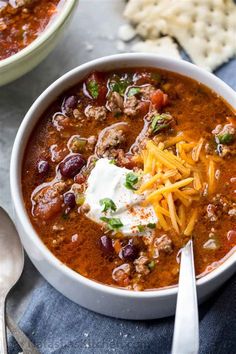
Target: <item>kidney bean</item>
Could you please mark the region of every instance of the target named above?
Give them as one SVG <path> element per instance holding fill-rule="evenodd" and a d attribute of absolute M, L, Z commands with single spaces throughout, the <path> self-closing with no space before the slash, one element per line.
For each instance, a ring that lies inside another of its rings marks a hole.
<path fill-rule="evenodd" d="M 66 178 L 72 178 L 78 173 L 79 173 L 82 168 L 85 164 L 86 163 L 84 159 L 80 154 L 75 154 L 77 155 L 73 155 L 69 156 L 62 161 L 59 165 L 59 169 L 61 173 L 62 176 Z"/>
<path fill-rule="evenodd" d="M 71 209 L 73 209 L 75 207 L 76 203 L 75 197 L 74 193 L 69 192 L 65 194 L 64 193 L 63 200 L 65 205 Z"/>
<path fill-rule="evenodd" d="M 68 112 L 69 111 L 71 110 L 69 109 L 75 109 L 77 107 L 78 101 L 77 97 L 73 95 L 71 96 L 70 96 L 64 100 L 63 105 L 63 109 Z"/>
<path fill-rule="evenodd" d="M 114 251 L 111 238 L 105 235 L 103 235 L 100 239 L 100 243 L 103 251 L 107 253 L 112 253 Z"/>
<path fill-rule="evenodd" d="M 121 252 L 123 258 L 126 260 L 128 260 L 132 261 L 137 258 L 138 254 L 138 248 L 135 246 L 131 244 L 126 245 L 122 250 L 122 254 Z"/>
<path fill-rule="evenodd" d="M 48 162 L 44 160 L 40 160 L 37 165 L 38 173 L 43 176 L 46 176 L 48 173 L 50 169 L 50 166 Z"/>

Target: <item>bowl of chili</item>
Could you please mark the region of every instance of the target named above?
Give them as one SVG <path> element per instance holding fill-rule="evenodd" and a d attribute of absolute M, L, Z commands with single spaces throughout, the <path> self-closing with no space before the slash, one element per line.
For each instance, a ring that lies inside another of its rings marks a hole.
<path fill-rule="evenodd" d="M 176 301 L 179 264 L 178 260 L 179 252 L 191 236 L 194 242 L 199 303 L 206 299 L 235 272 L 235 164 L 235 92 L 217 77 L 190 63 L 150 54 L 124 54 L 101 58 L 85 64 L 70 71 L 57 80 L 43 92 L 28 111 L 18 131 L 12 152 L 10 172 L 11 193 L 17 228 L 26 251 L 34 264 L 44 277 L 58 290 L 70 299 L 89 309 L 106 315 L 129 319 L 152 319 L 174 314 Z"/>
<path fill-rule="evenodd" d="M 0 2 L 0 86 L 10 82 L 18 78 L 32 69 L 36 66 L 52 51 L 69 22 L 72 14 L 78 2 L 77 0 L 71 0 L 67 1 L 61 0 L 52 0 L 48 1 L 42 0 L 17 0 L 10 3 L 4 2 Z"/>

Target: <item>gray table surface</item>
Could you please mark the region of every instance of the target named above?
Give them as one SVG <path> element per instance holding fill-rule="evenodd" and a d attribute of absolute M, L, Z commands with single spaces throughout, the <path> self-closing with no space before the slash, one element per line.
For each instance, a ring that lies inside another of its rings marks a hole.
<path fill-rule="evenodd" d="M 126 0 L 80 0 L 80 4 L 69 28 L 66 32 L 63 38 L 55 50 L 35 69 L 23 77 L 12 83 L 0 88 L 0 203 L 10 214 L 12 213 L 9 183 L 9 168 L 12 145 L 18 128 L 25 114 L 31 105 L 41 92 L 56 79 L 69 70 L 80 64 L 92 59 L 106 55 L 117 53 L 117 29 L 124 20 L 121 15 Z M 26 307 L 33 289 L 43 281 L 40 275 L 28 259 L 26 258 L 25 268 L 22 277 L 11 293 L 8 300 L 8 310 L 16 320 L 21 315 Z M 226 65 L 229 67 L 228 75 L 226 70 L 216 72 L 219 76 L 223 76 L 224 80 L 231 86 L 235 86 L 233 79 L 231 67 L 235 64 L 235 59 Z M 127 45 L 127 52 L 129 49 L 129 45 Z"/>

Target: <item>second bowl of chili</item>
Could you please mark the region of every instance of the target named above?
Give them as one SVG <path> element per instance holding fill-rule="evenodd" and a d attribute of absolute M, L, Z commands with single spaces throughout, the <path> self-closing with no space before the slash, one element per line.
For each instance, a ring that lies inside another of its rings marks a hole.
<path fill-rule="evenodd" d="M 14 2 L 14 6 L 10 3 L 5 3 L 0 4 L 0 86 L 12 81 L 16 79 L 29 71 L 41 62 L 52 50 L 56 44 L 69 21 L 70 17 L 79 0 L 53 0 L 49 1 L 41 0 L 22 0 Z"/>

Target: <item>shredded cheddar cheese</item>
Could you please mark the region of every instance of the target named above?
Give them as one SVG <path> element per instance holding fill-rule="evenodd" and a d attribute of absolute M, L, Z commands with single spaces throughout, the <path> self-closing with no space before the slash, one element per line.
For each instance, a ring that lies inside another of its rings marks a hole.
<path fill-rule="evenodd" d="M 208 173 L 208 177 L 209 181 L 208 186 L 208 190 L 209 194 L 213 194 L 211 193 L 214 192 L 215 186 L 215 164 L 213 160 L 210 160 L 209 162 Z"/>
<path fill-rule="evenodd" d="M 204 142 L 202 138 L 198 141 L 193 141 L 183 133 L 181 131 L 177 136 L 168 138 L 163 142 L 154 143 L 152 140 L 148 140 L 145 147 L 137 159 L 143 162 L 144 175 L 148 176 L 135 193 L 145 195 L 144 205 L 152 204 L 158 219 L 158 227 L 166 231 L 172 228 L 179 234 L 181 233 L 187 236 L 191 236 L 198 217 L 198 208 L 196 202 L 199 200 L 207 182 L 208 186 L 208 192 L 211 193 L 215 190 L 216 185 L 215 170 L 216 159 L 208 156 L 203 148 Z"/>

